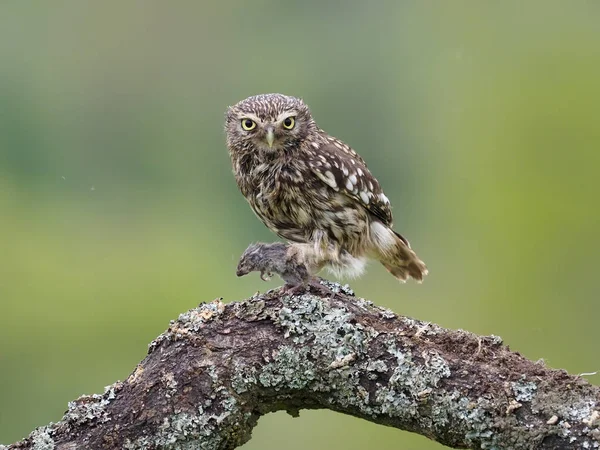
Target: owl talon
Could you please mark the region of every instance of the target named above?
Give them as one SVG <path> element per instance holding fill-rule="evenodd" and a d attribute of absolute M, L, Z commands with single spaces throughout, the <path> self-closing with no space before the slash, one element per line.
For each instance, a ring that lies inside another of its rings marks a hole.
<path fill-rule="evenodd" d="M 319 294 L 324 297 L 334 298 L 336 296 L 336 292 L 332 291 L 329 287 L 320 283 L 320 279 L 318 278 L 313 278 L 309 283 L 310 288 L 314 290 L 318 294 Z"/>
<path fill-rule="evenodd" d="M 302 291 L 306 290 L 306 286 L 302 284 L 297 284 L 295 285 L 286 283 L 283 287 L 282 286 L 281 292 L 286 295 L 293 295 L 297 294 Z"/>

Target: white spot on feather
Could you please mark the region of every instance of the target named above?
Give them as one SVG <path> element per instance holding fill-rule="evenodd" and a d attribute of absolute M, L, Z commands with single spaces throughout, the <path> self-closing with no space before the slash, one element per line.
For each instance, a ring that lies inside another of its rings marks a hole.
<path fill-rule="evenodd" d="M 337 191 L 338 189 L 337 183 L 336 183 L 334 175 L 330 171 L 326 171 L 324 174 L 317 170 L 315 173 L 318 177 L 328 185 Z"/>
<path fill-rule="evenodd" d="M 354 188 L 354 186 L 349 179 L 348 179 L 345 186 L 348 191 L 352 191 Z"/>
<path fill-rule="evenodd" d="M 378 247 L 384 252 L 388 251 L 395 247 L 396 243 L 396 239 L 392 231 L 387 227 L 381 223 L 377 221 L 373 221 L 370 226 L 371 230 L 371 234 L 373 239 Z"/>
<path fill-rule="evenodd" d="M 369 204 L 369 197 L 365 191 L 361 191 L 360 194 L 360 196 L 362 200 L 365 204 Z"/>
<path fill-rule="evenodd" d="M 356 175 L 352 174 L 351 176 L 350 174 L 349 181 L 354 185 L 358 184 L 357 183 L 357 179 Z"/>
<path fill-rule="evenodd" d="M 381 201 L 386 204 L 390 204 L 390 202 L 386 195 L 384 193 L 380 193 L 379 196 L 380 201 Z"/>

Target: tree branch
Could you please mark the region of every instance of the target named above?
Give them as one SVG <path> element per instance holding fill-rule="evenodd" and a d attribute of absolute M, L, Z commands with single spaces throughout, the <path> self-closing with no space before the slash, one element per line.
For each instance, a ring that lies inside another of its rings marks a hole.
<path fill-rule="evenodd" d="M 125 381 L 110 385 L 102 395 L 84 396 L 71 403 L 61 422 L 36 429 L 28 438 L 7 448 L 11 449 L 62 450 L 81 449 L 232 449 L 248 441 L 260 415 L 284 409 L 296 416 L 300 409 L 325 408 L 423 435 L 453 448 L 544 449 L 598 448 L 600 440 L 600 388 L 561 370 L 551 370 L 539 362 L 532 362 L 503 346 L 500 338 L 444 329 L 439 326 L 397 315 L 366 300 L 354 297 L 350 290 L 334 283 L 328 286 L 339 293 L 333 298 L 304 294 L 287 296 L 276 290 L 225 306 L 219 299 L 186 312 L 149 346 L 149 354 Z"/>

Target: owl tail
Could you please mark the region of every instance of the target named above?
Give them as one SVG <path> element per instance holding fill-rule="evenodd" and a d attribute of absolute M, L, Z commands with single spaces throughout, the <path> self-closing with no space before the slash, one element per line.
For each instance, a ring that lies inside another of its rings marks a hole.
<path fill-rule="evenodd" d="M 410 277 L 420 282 L 428 272 L 425 264 L 420 260 L 414 251 L 410 248 L 410 244 L 402 236 L 380 222 L 375 221 L 371 223 L 371 239 L 376 256 L 385 268 L 395 277 L 402 282 L 406 281 Z"/>

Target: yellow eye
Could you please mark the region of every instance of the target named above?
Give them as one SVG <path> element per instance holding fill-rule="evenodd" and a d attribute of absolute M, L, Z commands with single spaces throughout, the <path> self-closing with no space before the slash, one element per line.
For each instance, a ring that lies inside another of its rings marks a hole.
<path fill-rule="evenodd" d="M 247 131 L 250 131 L 256 128 L 256 124 L 253 120 L 246 118 L 244 119 L 242 119 L 241 124 L 243 129 Z"/>
<path fill-rule="evenodd" d="M 286 117 L 288 118 L 284 119 L 283 124 L 284 128 L 288 129 L 289 130 L 293 129 L 295 124 L 295 120 L 294 117 Z"/>

